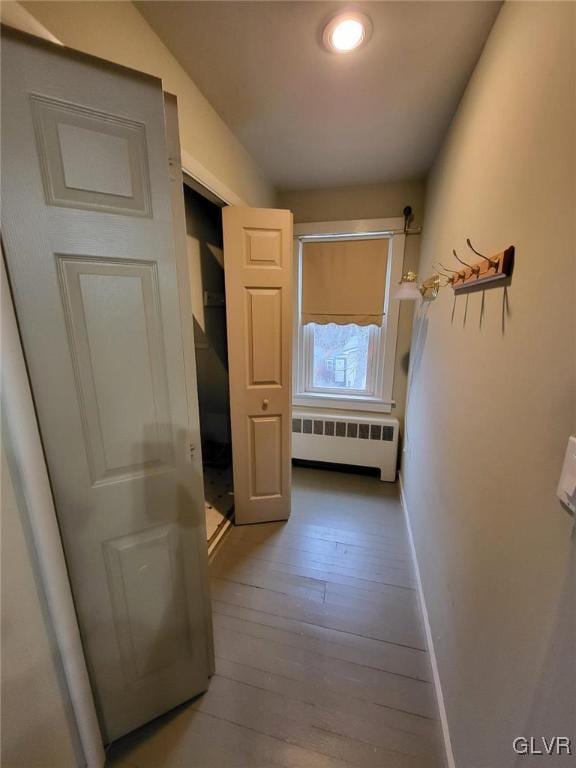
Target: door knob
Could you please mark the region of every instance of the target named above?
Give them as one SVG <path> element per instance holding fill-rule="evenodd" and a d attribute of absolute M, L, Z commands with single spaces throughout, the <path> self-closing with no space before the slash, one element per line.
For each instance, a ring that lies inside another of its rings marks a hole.
<path fill-rule="evenodd" d="M 269 400 L 265 398 L 262 402 L 262 409 L 266 411 L 269 405 Z"/>

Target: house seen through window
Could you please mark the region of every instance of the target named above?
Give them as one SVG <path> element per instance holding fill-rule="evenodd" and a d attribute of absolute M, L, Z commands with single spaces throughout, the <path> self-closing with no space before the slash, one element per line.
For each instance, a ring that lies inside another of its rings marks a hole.
<path fill-rule="evenodd" d="M 353 324 L 340 325 L 333 323 L 322 325 L 312 323 L 311 327 L 312 359 L 312 387 L 322 389 L 350 390 L 366 392 L 368 363 L 371 333 L 375 331 L 375 326 L 361 326 Z"/>

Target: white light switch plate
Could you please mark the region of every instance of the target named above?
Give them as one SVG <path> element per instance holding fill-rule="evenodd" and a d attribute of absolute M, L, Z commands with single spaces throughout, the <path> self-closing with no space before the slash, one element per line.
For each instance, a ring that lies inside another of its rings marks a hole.
<path fill-rule="evenodd" d="M 576 512 L 576 437 L 573 436 L 569 438 L 560 480 L 557 491 L 558 498 L 573 512 Z"/>

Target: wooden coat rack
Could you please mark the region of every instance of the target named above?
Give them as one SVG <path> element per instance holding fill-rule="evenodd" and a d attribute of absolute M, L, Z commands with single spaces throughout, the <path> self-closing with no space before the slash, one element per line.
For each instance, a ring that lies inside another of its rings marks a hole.
<path fill-rule="evenodd" d="M 439 273 L 447 279 L 447 283 L 452 285 L 455 294 L 463 293 L 472 290 L 493 287 L 510 278 L 513 270 L 515 250 L 514 246 L 510 246 L 503 251 L 489 257 L 482 254 L 473 247 L 468 237 L 466 241 L 468 246 L 479 259 L 471 262 L 464 262 L 453 249 L 453 255 L 463 266 L 458 270 L 451 269 L 441 264 L 443 271 Z"/>

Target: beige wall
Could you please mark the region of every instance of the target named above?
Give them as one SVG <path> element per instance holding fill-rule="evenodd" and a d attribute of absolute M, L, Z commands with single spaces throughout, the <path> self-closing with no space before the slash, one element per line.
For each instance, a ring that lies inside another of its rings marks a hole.
<path fill-rule="evenodd" d="M 248 205 L 267 207 L 273 204 L 273 189 L 263 177 L 256 164 L 131 2 L 80 2 L 21 2 L 22 6 L 65 45 L 162 78 L 164 89 L 176 95 L 178 100 L 181 145 L 184 150 Z"/>
<path fill-rule="evenodd" d="M 423 180 L 410 180 L 396 182 L 337 187 L 294 190 L 279 190 L 277 194 L 278 206 L 292 210 L 296 223 L 323 221 L 401 216 L 403 208 L 407 205 L 412 205 L 415 217 L 414 224 L 421 224 L 423 218 L 425 185 Z"/>
<path fill-rule="evenodd" d="M 444 289 L 438 300 L 420 311 L 415 323 L 412 357 L 414 372 L 409 398 L 404 476 L 406 493 L 456 759 L 458 768 L 478 768 L 532 765 L 527 758 L 514 759 L 511 744 L 516 735 L 574 735 L 576 683 L 573 520 L 560 506 L 555 493 L 568 436 L 576 430 L 575 98 L 574 39 L 576 4 L 564 3 L 511 2 L 502 9 L 437 160 L 428 190 L 421 261 L 425 273 L 437 259 L 448 260 L 453 247 L 463 254 L 467 235 L 479 249 L 493 252 L 513 243 L 516 247 L 516 268 L 506 301 L 502 287 L 455 299 L 450 288 Z M 539 758 L 540 764 L 563 765 L 565 760 Z"/>
<path fill-rule="evenodd" d="M 277 196 L 277 206 L 293 210 L 295 223 L 393 217 L 402 216 L 402 210 L 407 205 L 412 205 L 414 216 L 413 226 L 422 225 L 424 212 L 425 182 L 418 180 L 400 182 L 305 190 L 281 190 Z M 396 405 L 392 413 L 403 424 L 408 363 L 414 306 L 413 302 L 402 302 L 400 308 L 393 393 Z M 409 236 L 406 241 L 404 271 L 411 270 L 418 271 L 420 236 Z"/>
<path fill-rule="evenodd" d="M 1 651 L 2 678 L 1 683 L 2 722 L 1 763 L 4 768 L 45 768 L 52 767 L 71 768 L 81 763 L 74 721 L 56 646 L 50 627 L 45 600 L 37 571 L 33 545 L 30 539 L 27 514 L 23 499 L 19 498 L 15 490 L 19 486 L 2 445 L 1 450 L 1 498 L 2 514 L 1 537 L 2 582 Z"/>

